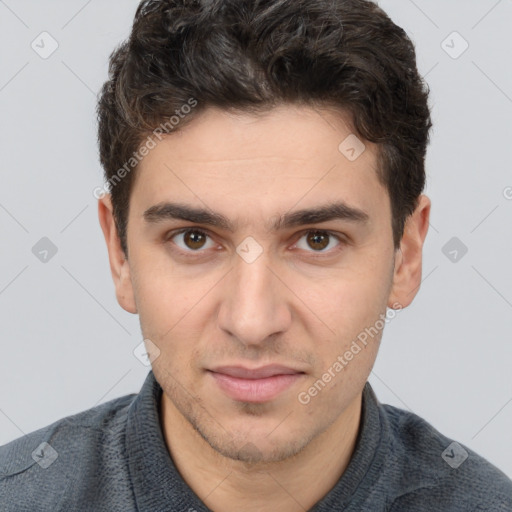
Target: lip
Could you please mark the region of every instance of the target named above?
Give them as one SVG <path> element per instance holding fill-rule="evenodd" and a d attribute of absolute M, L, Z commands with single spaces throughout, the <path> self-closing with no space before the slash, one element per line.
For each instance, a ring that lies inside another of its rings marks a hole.
<path fill-rule="evenodd" d="M 214 372 L 241 379 L 261 379 L 278 375 L 288 375 L 302 373 L 304 372 L 286 366 L 273 364 L 275 365 L 268 365 L 252 369 L 241 366 L 222 366 L 210 369 Z"/>
<path fill-rule="evenodd" d="M 275 398 L 289 388 L 305 375 L 304 372 L 289 367 L 278 365 L 270 365 L 251 369 L 239 366 L 228 366 L 218 367 L 208 371 L 216 383 L 223 392 L 231 398 L 238 401 L 261 403 L 269 401 Z"/>

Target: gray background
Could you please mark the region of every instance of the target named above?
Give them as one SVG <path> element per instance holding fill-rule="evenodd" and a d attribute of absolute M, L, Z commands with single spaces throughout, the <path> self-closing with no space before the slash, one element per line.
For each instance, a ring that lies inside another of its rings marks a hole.
<path fill-rule="evenodd" d="M 104 183 L 97 155 L 95 110 L 96 94 L 107 75 L 108 54 L 129 32 L 137 0 L 42 1 L 0 0 L 0 138 L 1 148 L 0 229 L 1 233 L 0 270 L 1 355 L 0 360 L 0 445 L 66 416 L 128 393 L 138 392 L 148 369 L 132 353 L 142 340 L 137 317 L 122 310 L 116 300 L 93 190 Z M 427 162 L 428 184 L 426 191 L 432 201 L 431 227 L 425 243 L 423 284 L 414 302 L 385 328 L 380 354 L 370 380 L 380 400 L 417 413 L 446 435 L 476 450 L 512 477 L 512 383 L 510 365 L 512 358 L 512 242 L 512 175 L 511 170 L 512 56 L 512 0 L 389 0 L 379 2 L 397 24 L 404 28 L 416 44 L 419 68 L 430 84 L 434 126 Z M 33 252 L 46 236 L 58 249 L 43 262 Z M 40 33 L 47 31 L 58 44 L 57 50 L 45 60 L 30 47 L 33 41 L 48 52 L 51 41 Z"/>

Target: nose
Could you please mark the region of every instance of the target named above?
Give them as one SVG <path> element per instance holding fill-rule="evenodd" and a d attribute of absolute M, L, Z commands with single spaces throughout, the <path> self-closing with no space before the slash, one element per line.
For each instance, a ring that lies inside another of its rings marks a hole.
<path fill-rule="evenodd" d="M 219 327 L 246 346 L 258 346 L 266 343 L 277 334 L 285 332 L 289 329 L 292 317 L 289 303 L 290 291 L 277 276 L 278 272 L 273 269 L 267 253 L 264 251 L 256 260 L 249 263 L 237 255 L 234 264 L 235 268 L 229 273 L 223 285 L 222 300 L 219 310 L 218 319 Z"/>

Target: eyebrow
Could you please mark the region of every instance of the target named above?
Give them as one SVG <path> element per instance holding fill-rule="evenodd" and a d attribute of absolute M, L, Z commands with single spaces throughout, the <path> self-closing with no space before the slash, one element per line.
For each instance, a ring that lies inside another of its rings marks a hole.
<path fill-rule="evenodd" d="M 300 210 L 282 215 L 270 226 L 269 230 L 277 231 L 283 229 L 310 224 L 320 223 L 333 220 L 342 220 L 362 224 L 367 224 L 370 218 L 368 213 L 360 209 L 350 206 L 340 201 L 313 208 Z M 155 224 L 167 220 L 178 219 L 219 228 L 233 233 L 239 224 L 233 223 L 222 214 L 206 209 L 193 207 L 182 203 L 162 202 L 147 209 L 142 215 L 147 224 Z"/>

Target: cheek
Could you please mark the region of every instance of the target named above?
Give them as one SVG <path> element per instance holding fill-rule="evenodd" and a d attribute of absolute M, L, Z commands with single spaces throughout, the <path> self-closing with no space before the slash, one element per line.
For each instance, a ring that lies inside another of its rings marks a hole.
<path fill-rule="evenodd" d="M 308 289 L 306 304 L 318 319 L 330 329 L 323 329 L 329 336 L 339 340 L 345 340 L 358 334 L 360 330 L 371 326 L 375 320 L 386 308 L 389 284 L 388 277 L 383 270 L 373 273 L 367 270 L 358 271 L 346 268 L 340 270 L 339 276 L 328 278 L 314 284 L 305 282 L 298 289 Z"/>
<path fill-rule="evenodd" d="M 365 256 L 360 263 L 360 265 L 354 266 L 354 270 L 348 274 L 343 284 L 346 293 L 342 294 L 341 298 L 343 310 L 350 314 L 349 318 L 354 319 L 354 324 L 363 328 L 368 326 L 375 321 L 375 317 L 384 311 L 385 312 L 390 290 L 391 280 L 390 269 L 392 265 L 392 260 L 388 258 L 388 254 L 384 251 L 380 254 L 375 254 L 371 253 Z"/>
<path fill-rule="evenodd" d="M 346 323 L 339 322 L 336 327 L 337 334 L 324 343 L 318 343 L 316 347 L 319 365 L 315 368 L 315 372 L 303 390 L 315 402 L 316 406 L 322 408 L 327 414 L 345 407 L 363 387 L 370 373 L 375 361 L 381 340 L 383 321 L 380 317 L 386 313 L 378 312 L 372 316 L 366 309 L 364 312 L 358 311 L 351 319 L 345 314 Z"/>
<path fill-rule="evenodd" d="M 134 279 L 132 280 L 141 323 L 145 327 L 152 330 L 154 334 L 162 336 L 166 334 L 171 335 L 173 331 L 179 330 L 181 326 L 192 320 L 191 316 L 201 303 L 216 281 L 206 275 L 193 276 L 189 274 L 185 275 L 175 266 L 159 264 L 158 258 L 146 258 L 135 263 Z"/>
<path fill-rule="evenodd" d="M 315 342 L 315 347 L 320 365 L 316 368 L 315 377 L 320 378 L 327 372 L 324 380 L 328 380 L 327 387 L 337 388 L 350 382 L 354 384 L 362 384 L 370 372 L 376 357 L 386 320 L 386 308 L 389 285 L 389 273 L 383 267 L 382 260 L 373 265 L 367 264 L 361 265 L 360 270 L 345 269 L 340 273 L 341 277 L 336 280 L 325 281 L 323 286 L 315 286 L 315 292 L 308 302 L 311 310 L 320 312 L 319 316 L 328 329 L 322 329 L 326 334 L 325 338 L 319 339 L 319 330 L 311 324 L 311 335 Z"/>
<path fill-rule="evenodd" d="M 206 295 L 218 279 L 214 280 L 206 276 L 191 278 L 185 278 L 177 272 L 173 273 L 167 268 L 150 264 L 147 259 L 145 264 L 134 265 L 136 269 L 133 281 L 141 329 L 144 338 L 150 339 L 160 350 L 159 356 L 152 364 L 161 367 L 162 372 L 171 374 L 180 380 L 185 379 L 193 361 L 199 360 L 200 353 L 196 342 L 200 337 L 204 321 L 208 320 L 205 308 L 207 304 Z"/>

